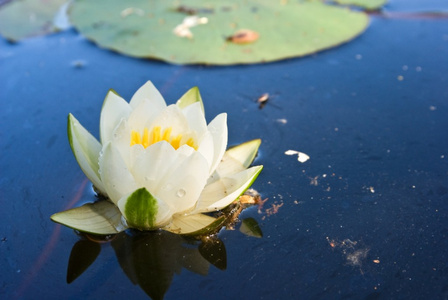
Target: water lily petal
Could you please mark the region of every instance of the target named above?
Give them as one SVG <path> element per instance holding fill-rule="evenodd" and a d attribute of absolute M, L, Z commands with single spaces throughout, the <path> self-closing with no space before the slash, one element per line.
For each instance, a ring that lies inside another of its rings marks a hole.
<path fill-rule="evenodd" d="M 118 233 L 127 229 L 126 225 L 122 223 L 121 214 L 118 208 L 112 203 L 105 200 L 104 200 L 93 203 L 89 203 L 82 206 L 78 207 L 54 214 L 50 217 L 53 221 L 64 225 L 79 231 L 95 234 L 105 235 Z"/>
<path fill-rule="evenodd" d="M 221 216 L 220 218 L 216 218 L 202 214 L 187 215 L 177 214 L 179 215 L 174 215 L 171 223 L 162 229 L 170 232 L 178 234 L 191 235 L 204 235 L 209 234 L 218 229 L 224 224 L 225 220 L 225 216 Z"/>
<path fill-rule="evenodd" d="M 148 230 L 157 228 L 165 224 L 170 221 L 172 214 L 169 207 L 162 201 L 156 198 L 145 188 L 140 188 L 125 196 L 120 199 L 117 204 L 118 208 L 125 218 L 129 227 L 144 230 Z"/>
<path fill-rule="evenodd" d="M 147 148 L 136 157 L 132 167 L 131 171 L 140 186 L 146 187 L 150 192 L 154 194 L 158 187 L 160 181 L 171 168 L 172 164 L 177 161 L 177 157 L 179 154 L 167 141 L 162 141 Z M 131 148 L 134 148 L 136 145 Z"/>
<path fill-rule="evenodd" d="M 154 86 L 151 81 L 147 81 L 143 86 L 138 89 L 131 99 L 130 103 L 129 103 L 132 108 L 135 109 L 139 106 L 140 102 L 145 99 L 150 102 L 151 109 L 155 111 L 155 112 L 159 112 L 163 110 L 166 106 L 165 101 L 159 91 Z"/>
<path fill-rule="evenodd" d="M 195 150 L 189 146 L 188 145 L 184 145 L 182 146 L 176 150 L 176 152 L 177 154 L 182 156 L 183 157 L 187 157 L 193 154 Z"/>
<path fill-rule="evenodd" d="M 232 203 L 235 200 L 251 185 L 261 171 L 264 166 L 256 166 L 227 177 L 222 178 L 206 186 L 202 192 L 196 207 L 192 212 L 193 213 L 215 211 L 225 207 Z"/>
<path fill-rule="evenodd" d="M 151 128 L 154 126 L 160 126 L 162 129 L 172 127 L 172 135 L 175 136 L 182 133 L 186 132 L 189 126 L 186 118 L 182 112 L 180 108 L 175 105 L 170 105 L 160 113 L 158 115 L 152 122 L 148 122 L 145 126 Z"/>
<path fill-rule="evenodd" d="M 115 128 L 112 137 L 111 141 L 118 150 L 122 158 L 125 162 L 129 169 L 131 163 L 130 146 L 131 138 L 130 129 L 127 120 L 123 118 L 119 122 Z M 131 149 L 133 148 L 135 147 L 131 147 Z"/>
<path fill-rule="evenodd" d="M 220 162 L 225 152 L 227 145 L 228 140 L 227 117 L 227 113 L 222 113 L 217 116 L 212 120 L 208 126 L 208 130 L 213 136 L 214 149 L 213 161 L 210 167 L 210 174 L 214 171 Z"/>
<path fill-rule="evenodd" d="M 156 197 L 164 201 L 171 207 L 174 212 L 180 212 L 192 208 L 195 204 L 204 185 L 208 176 L 208 165 L 204 158 L 190 147 L 185 145 L 176 150 L 167 142 L 163 141 L 150 146 L 146 149 L 137 157 L 131 170 L 139 186 L 144 186 Z"/>
<path fill-rule="evenodd" d="M 108 94 L 106 95 L 101 112 L 100 121 L 100 134 L 101 142 L 103 145 L 110 141 L 113 137 L 114 130 L 119 123 L 122 118 L 127 118 L 132 110 L 131 106 L 113 90 L 109 90 Z"/>
<path fill-rule="evenodd" d="M 200 143 L 199 141 L 199 146 L 197 150 L 207 161 L 208 165 L 207 169 L 209 173 L 209 177 L 212 172 L 212 167 L 214 163 L 214 142 L 212 134 L 208 131 L 206 131 L 204 135 L 202 137 Z"/>
<path fill-rule="evenodd" d="M 207 125 L 204 114 L 201 107 L 201 103 L 197 102 L 188 106 L 182 110 L 188 122 L 189 126 L 189 128 L 197 132 L 198 136 L 202 136 L 205 132 L 207 129 Z"/>
<path fill-rule="evenodd" d="M 101 149 L 101 145 L 79 122 L 72 114 L 69 114 L 68 119 L 68 136 L 71 148 L 79 165 L 84 173 L 98 190 L 103 194 L 108 195 L 100 178 L 98 160 Z"/>
<path fill-rule="evenodd" d="M 209 175 L 207 162 L 201 154 L 195 151 L 193 154 L 185 158 L 179 163 L 173 164 L 169 170 L 162 178 L 157 189 L 153 192 L 156 196 L 164 201 L 173 208 L 175 213 L 185 211 L 191 209 L 195 206 L 198 199 L 205 185 Z"/>
<path fill-rule="evenodd" d="M 134 179 L 125 162 L 121 156 L 119 150 L 115 147 L 113 143 L 109 143 L 103 147 L 103 154 L 100 155 L 99 162 L 100 168 L 99 170 L 102 181 L 109 197 L 115 204 L 119 201 L 121 197 L 135 191 L 138 187 Z"/>
<path fill-rule="evenodd" d="M 148 98 L 144 98 L 139 101 L 138 105 L 134 108 L 128 119 L 128 123 L 131 129 L 141 131 L 147 124 L 151 124 L 158 115 L 162 111 L 166 108 L 166 105 L 159 105 L 159 107 L 153 105 L 153 103 Z"/>
<path fill-rule="evenodd" d="M 247 168 L 253 161 L 257 153 L 259 147 L 261 143 L 261 139 L 256 139 L 241 144 L 231 148 L 226 151 L 221 161 L 217 167 L 215 173 L 209 178 L 208 183 L 209 184 L 220 178 L 228 176 L 228 175 L 237 173 Z"/>
<path fill-rule="evenodd" d="M 198 87 L 193 87 L 184 94 L 176 103 L 177 106 L 183 109 L 191 105 L 191 104 L 199 102 L 200 104 L 201 109 L 203 116 L 204 114 L 204 108 L 201 96 Z"/>

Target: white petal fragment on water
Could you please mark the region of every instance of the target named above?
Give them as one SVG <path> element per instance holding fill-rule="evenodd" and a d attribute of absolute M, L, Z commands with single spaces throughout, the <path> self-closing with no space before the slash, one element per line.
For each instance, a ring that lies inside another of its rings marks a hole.
<path fill-rule="evenodd" d="M 191 39 L 193 36 L 192 31 L 191 33 L 190 28 L 195 26 L 208 23 L 208 18 L 204 17 L 192 16 L 187 16 L 189 17 L 185 17 L 182 23 L 178 25 L 174 28 L 173 33 L 180 37 L 186 37 Z"/>
<path fill-rule="evenodd" d="M 289 155 L 298 155 L 298 161 L 302 163 L 303 163 L 310 159 L 310 158 L 307 154 L 294 150 L 288 150 L 284 152 L 286 153 L 284 154 Z"/>

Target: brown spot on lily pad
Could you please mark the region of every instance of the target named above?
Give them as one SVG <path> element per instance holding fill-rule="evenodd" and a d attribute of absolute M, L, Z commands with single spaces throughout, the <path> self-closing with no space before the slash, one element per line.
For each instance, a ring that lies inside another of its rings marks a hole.
<path fill-rule="evenodd" d="M 232 35 L 226 38 L 227 41 L 237 44 L 246 44 L 255 42 L 259 37 L 259 33 L 255 31 L 248 29 L 241 29 L 236 32 Z"/>

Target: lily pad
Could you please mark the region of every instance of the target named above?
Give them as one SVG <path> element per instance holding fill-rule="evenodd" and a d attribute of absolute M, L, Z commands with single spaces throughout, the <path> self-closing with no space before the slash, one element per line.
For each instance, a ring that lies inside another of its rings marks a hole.
<path fill-rule="evenodd" d="M 387 0 L 335 0 L 336 3 L 344 5 L 352 5 L 364 8 L 368 10 L 373 10 L 378 9 L 387 3 Z"/>
<path fill-rule="evenodd" d="M 47 34 L 58 30 L 53 21 L 58 11 L 68 0 L 23 0 L 21 1 L 13 1 L 0 7 L 0 34 L 4 36 L 7 39 L 14 41 L 29 37 Z"/>
<path fill-rule="evenodd" d="M 316 1 L 307 2 L 291 1 L 282 4 L 278 1 L 266 0 L 251 0 L 242 2 L 190 0 L 190 1 L 100 0 L 94 1 L 78 0 L 73 2 L 69 10 L 69 16 L 73 25 L 85 36 L 102 47 L 136 57 L 153 58 L 180 64 L 198 63 L 224 65 L 267 62 L 306 55 L 339 45 L 352 39 L 364 31 L 368 24 L 368 16 L 362 12 L 358 12 Z M 208 20 L 191 28 L 192 38 L 177 36 L 173 31 L 191 13 Z M 258 33 L 259 38 L 251 43 L 236 44 L 227 39 L 243 28 Z"/>

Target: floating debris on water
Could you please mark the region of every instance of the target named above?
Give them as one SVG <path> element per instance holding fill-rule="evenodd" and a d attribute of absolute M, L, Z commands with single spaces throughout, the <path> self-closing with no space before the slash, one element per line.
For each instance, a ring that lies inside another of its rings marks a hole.
<path fill-rule="evenodd" d="M 301 152 L 294 150 L 288 150 L 284 152 L 286 153 L 284 154 L 289 155 L 298 155 L 298 161 L 302 163 L 303 163 L 309 160 L 310 158 L 310 156 L 302 152 Z"/>

